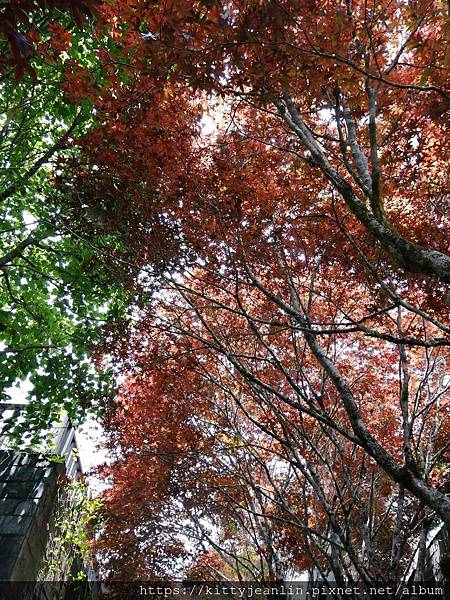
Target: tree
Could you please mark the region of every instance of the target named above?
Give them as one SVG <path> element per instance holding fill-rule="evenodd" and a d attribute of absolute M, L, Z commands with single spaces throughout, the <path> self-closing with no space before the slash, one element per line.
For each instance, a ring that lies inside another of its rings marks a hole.
<path fill-rule="evenodd" d="M 46 38 L 45 33 L 52 32 L 52 49 L 64 49 L 71 37 L 70 32 L 61 24 L 61 20 L 66 22 L 71 19 L 81 26 L 87 17 L 93 17 L 98 0 L 59 0 L 50 4 L 44 0 L 9 0 L 3 3 L 0 13 L 0 71 L 6 78 L 10 75 L 9 71 L 13 71 L 16 83 L 21 81 L 25 73 L 37 80 L 37 74 L 35 69 L 31 64 L 31 58 L 42 50 L 37 43 Z"/>
<path fill-rule="evenodd" d="M 448 328 L 443 319 L 450 260 L 446 252 L 444 203 L 446 182 L 445 167 L 445 41 L 446 6 L 440 2 L 380 2 L 369 9 L 363 2 L 235 2 L 224 4 L 217 2 L 169 2 L 162 6 L 121 2 L 104 10 L 104 18 L 131 57 L 125 82 L 99 106 L 97 129 L 83 139 L 79 164 L 68 166 L 62 185 L 72 194 L 72 225 L 83 236 L 114 233 L 119 241 L 113 252 L 107 252 L 107 265 L 116 265 L 118 278 L 140 294 L 130 335 L 119 336 L 115 349 L 124 371 L 135 368 L 136 352 L 125 353 L 130 339 L 171 334 L 180 346 L 187 339 L 196 343 L 193 353 L 208 352 L 209 369 L 228 368 L 241 386 L 269 412 L 270 418 L 291 422 L 300 414 L 324 429 L 340 452 L 354 447 L 395 489 L 397 507 L 404 506 L 404 497 L 428 518 L 450 522 L 450 505 L 444 481 L 448 466 L 445 358 Z M 223 121 L 208 144 L 199 128 L 202 100 L 209 110 L 215 97 Z M 402 508 L 396 525 L 390 520 L 392 537 L 403 523 Z M 338 462 L 330 460 L 329 478 Z"/>
<path fill-rule="evenodd" d="M 103 470 L 111 485 L 105 494 L 107 522 L 97 546 L 105 574 L 120 579 L 173 579 L 187 561 L 194 561 L 187 571 L 190 578 L 248 581 L 267 583 L 297 579 L 308 571 L 310 582 L 331 576 L 341 584 L 357 581 L 370 585 L 377 581 L 402 581 L 411 571 L 415 553 L 419 553 L 418 579 L 424 578 L 420 565 L 425 559 L 426 545 L 422 544 L 433 524 L 417 501 L 404 495 L 404 486 L 395 486 L 358 445 L 335 435 L 333 430 L 296 410 L 287 411 L 281 402 L 277 405 L 247 384 L 226 362 L 220 364 L 205 347 L 162 333 L 136 348 L 136 374 L 125 383 L 107 422 L 113 461 Z M 393 415 L 386 415 L 386 407 L 374 405 L 370 412 L 386 445 L 391 443 Z"/>
<path fill-rule="evenodd" d="M 125 44 L 136 48 L 135 66 L 154 74 L 190 83 L 192 88 L 238 98 L 260 110 L 272 112 L 291 143 L 301 149 L 301 158 L 310 162 L 339 195 L 349 210 L 394 261 L 408 272 L 432 275 L 448 282 L 449 264 L 438 239 L 433 241 L 436 248 L 423 248 L 415 242 L 431 243 L 425 232 L 411 231 L 410 240 L 394 227 L 397 215 L 393 203 L 413 203 L 418 191 L 408 186 L 400 194 L 400 186 L 413 171 L 416 180 L 426 185 L 427 175 L 422 171 L 427 161 L 435 161 L 439 148 L 440 116 L 445 112 L 446 100 L 445 41 L 446 5 L 442 2 L 423 3 L 381 2 L 371 10 L 357 2 L 322 3 L 320 7 L 313 2 L 300 5 L 288 2 L 232 3 L 225 7 L 218 2 L 173 2 L 164 7 L 139 5 L 139 20 L 132 14 L 138 8 L 124 2 L 105 14 L 115 23 L 129 23 L 123 35 Z M 401 152 L 392 152 L 399 131 L 404 141 Z M 420 159 L 421 164 L 407 162 L 412 153 Z M 139 29 L 145 42 L 137 42 L 136 34 Z M 440 185 L 438 167 L 436 189 Z M 409 110 L 402 110 L 406 101 Z"/>
<path fill-rule="evenodd" d="M 104 287 L 109 276 L 97 262 L 95 250 L 62 226 L 63 204 L 57 206 L 49 200 L 55 192 L 54 181 L 61 156 L 73 156 L 72 140 L 86 132 L 92 123 L 92 101 L 87 98 L 77 105 L 73 100 L 75 86 L 92 90 L 102 83 L 105 76 L 96 55 L 105 39 L 93 37 L 93 28 L 87 23 L 76 28 L 67 14 L 58 10 L 51 15 L 45 8 L 19 2 L 2 5 L 0 29 L 9 40 L 10 48 L 2 41 L 2 50 L 9 58 L 0 85 L 0 152 L 2 169 L 0 175 L 0 342 L 1 399 L 10 400 L 12 386 L 21 386 L 29 401 L 27 407 L 10 421 L 9 428 L 15 431 L 15 443 L 37 442 L 52 423 L 58 421 L 63 410 L 73 419 L 80 419 L 90 407 L 99 406 L 103 397 L 110 395 L 114 386 L 109 374 L 100 372 L 89 359 L 102 338 L 101 326 L 120 315 L 124 305 L 124 292 L 116 286 Z M 18 55 L 15 45 L 24 35 L 34 50 L 27 55 Z M 84 77 L 90 68 L 90 85 L 80 86 L 77 78 Z M 22 33 L 5 34 L 4 25 L 21 29 Z"/>

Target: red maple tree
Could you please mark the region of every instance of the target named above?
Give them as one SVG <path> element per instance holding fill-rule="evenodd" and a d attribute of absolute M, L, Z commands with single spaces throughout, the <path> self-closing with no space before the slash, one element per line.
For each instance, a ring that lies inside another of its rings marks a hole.
<path fill-rule="evenodd" d="M 253 456 L 252 440 L 245 447 L 265 475 L 245 478 L 240 465 L 229 475 L 239 488 L 244 478 L 251 494 L 257 494 L 274 454 L 296 472 L 281 499 L 277 493 L 285 484 L 269 485 L 268 505 L 256 511 L 283 545 L 294 568 L 331 570 L 337 578 L 406 574 L 414 545 L 407 532 L 423 541 L 416 568 L 423 573 L 427 534 L 439 518 L 449 526 L 450 507 L 445 480 L 448 469 L 448 405 L 446 401 L 446 284 L 450 279 L 445 213 L 446 186 L 446 6 L 441 2 L 379 2 L 369 8 L 365 2 L 277 2 L 122 2 L 103 7 L 104 24 L 123 47 L 126 79 L 117 78 L 117 59 L 111 62 L 111 86 L 95 96 L 98 126 L 80 142 L 81 154 L 76 164 L 68 165 L 60 188 L 72 197 L 71 227 L 99 243 L 99 259 L 132 290 L 136 303 L 129 329 L 117 333 L 106 346 L 128 378 L 116 403 L 111 438 L 117 444 L 115 427 L 121 431 L 119 462 L 112 467 L 111 509 L 116 516 L 105 544 L 125 538 L 134 559 L 125 568 L 148 574 L 153 568 L 139 551 L 139 527 L 155 514 L 162 524 L 172 509 L 189 497 L 200 512 L 210 501 L 222 506 L 221 526 L 225 532 L 232 505 L 241 507 L 239 538 L 255 511 L 232 495 L 225 501 L 206 491 L 196 498 L 193 480 L 171 491 L 170 483 L 204 463 L 189 463 L 190 444 L 207 462 L 216 460 L 221 451 L 195 423 L 220 395 L 238 411 L 237 430 L 249 423 L 264 440 L 262 455 Z M 133 496 L 132 524 L 121 528 L 123 495 L 130 485 L 140 487 Z M 201 120 L 215 101 L 220 120 L 216 133 L 207 138 Z M 151 499 L 136 478 L 151 463 Z M 165 459 L 156 463 L 145 452 L 155 444 Z M 261 577 L 268 576 L 271 550 L 266 545 Z M 151 423 L 157 442 L 148 437 L 146 423 Z M 181 447 L 182 460 L 166 462 Z M 160 384 L 164 390 L 164 404 L 158 404 Z M 242 556 L 234 551 L 233 569 Z M 300 540 L 302 559 L 295 555 Z M 252 541 L 256 553 L 262 540 Z"/>

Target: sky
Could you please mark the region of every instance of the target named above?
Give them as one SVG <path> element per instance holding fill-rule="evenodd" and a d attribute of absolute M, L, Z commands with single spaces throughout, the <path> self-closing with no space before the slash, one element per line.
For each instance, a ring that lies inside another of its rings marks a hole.
<path fill-rule="evenodd" d="M 79 458 L 83 472 L 87 477 L 91 490 L 94 495 L 104 489 L 104 485 L 92 472 L 95 467 L 103 463 L 107 460 L 107 454 L 106 449 L 102 447 L 104 439 L 104 434 L 100 424 L 94 417 L 88 416 L 86 420 L 82 426 L 75 430 L 76 441 L 79 452 Z M 26 395 L 32 386 L 29 382 L 25 381 L 18 387 L 12 387 L 5 390 L 10 397 L 10 403 L 25 404 L 26 400 Z"/>

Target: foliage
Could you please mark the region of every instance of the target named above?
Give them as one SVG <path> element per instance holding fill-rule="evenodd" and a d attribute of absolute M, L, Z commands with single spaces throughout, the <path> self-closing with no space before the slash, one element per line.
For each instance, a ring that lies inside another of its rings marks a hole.
<path fill-rule="evenodd" d="M 9 70 L 13 70 L 15 82 L 19 83 L 22 79 L 25 72 L 34 79 L 39 79 L 35 68 L 31 65 L 32 59 L 40 50 L 39 46 L 43 38 L 42 33 L 47 29 L 55 34 L 50 44 L 57 53 L 66 47 L 66 42 L 70 40 L 72 34 L 61 24 L 62 20 L 65 25 L 73 19 L 81 27 L 87 17 L 92 17 L 99 0 L 57 0 L 51 3 L 44 0 L 8 0 L 2 4 L 0 12 L 0 73 L 9 77 Z"/>
<path fill-rule="evenodd" d="M 102 504 L 100 500 L 91 498 L 84 482 L 80 480 L 67 482 L 59 488 L 54 519 L 51 525 L 50 536 L 43 565 L 38 575 L 38 581 L 74 581 L 86 578 L 85 567 L 92 564 L 91 541 L 99 526 L 98 515 Z"/>
<path fill-rule="evenodd" d="M 40 27 L 40 39 L 36 41 L 38 50 L 32 57 L 34 76 L 25 78 L 19 84 L 6 74 L 0 85 L 0 151 L 1 161 L 0 184 L 1 217 L 0 234 L 0 341 L 0 372 L 2 400 L 27 394 L 29 402 L 21 421 L 11 423 L 16 442 L 38 442 L 40 430 L 45 429 L 65 411 L 75 421 L 111 394 L 113 385 L 110 375 L 102 372 L 87 359 L 102 339 L 101 326 L 122 313 L 125 293 L 118 287 L 105 288 L 107 273 L 96 262 L 96 251 L 62 224 L 63 205 L 53 203 L 55 169 L 61 156 L 73 154 L 72 140 L 87 130 L 92 122 L 92 101 L 85 100 L 77 105 L 70 101 L 72 88 L 67 73 L 69 69 L 91 69 L 93 79 L 101 83 L 103 76 L 96 54 L 102 43 L 88 26 L 69 33 L 55 23 Z M 15 392 L 10 388 L 17 385 L 21 389 Z"/>
<path fill-rule="evenodd" d="M 101 470 L 112 487 L 103 495 L 108 522 L 96 545 L 104 575 L 124 580 L 172 578 L 183 562 L 190 578 L 270 581 L 294 579 L 308 571 L 310 579 L 331 575 L 339 581 L 354 577 L 369 585 L 378 580 L 392 581 L 406 576 L 415 553 L 419 554 L 418 574 L 428 547 L 419 545 L 423 531 L 427 535 L 439 521 L 428 515 L 423 505 L 390 480 L 355 440 L 336 435 L 326 421 L 316 421 L 301 405 L 263 393 L 236 372 L 229 361 L 218 361 L 208 349 L 161 332 L 140 349 L 136 373 L 124 384 L 107 423 L 113 462 Z M 385 447 L 398 456 L 401 451 L 401 432 L 396 425 L 396 406 L 378 402 L 375 384 L 366 396 L 364 411 L 370 413 L 372 428 Z M 323 399 L 338 424 L 347 422 L 337 399 L 327 390 Z M 424 437 L 416 431 L 416 439 L 428 451 L 439 444 L 425 441 L 434 428 L 434 417 L 432 423 L 422 423 Z M 281 377 L 266 360 L 265 370 L 270 372 L 271 385 L 285 390 Z M 295 363 L 310 380 L 315 376 L 315 366 Z M 249 357 L 251 349 L 240 344 L 241 352 Z M 448 431 L 443 422 L 439 431 Z"/>
<path fill-rule="evenodd" d="M 381 0 L 370 6 L 361 1 L 170 1 L 123 0 L 102 5 L 93 42 L 102 68 L 67 60 L 62 98 L 92 108 L 92 127 L 84 130 L 58 165 L 48 216 L 35 193 L 28 197 L 46 237 L 26 247 L 61 287 L 50 303 L 58 325 L 45 334 L 59 346 L 55 359 L 46 341 L 44 367 L 28 358 L 22 374 L 30 373 L 39 395 L 51 395 L 50 407 L 79 407 L 78 388 L 90 397 L 82 355 L 97 343 L 97 357 L 112 364 L 122 385 L 105 418 L 114 459 L 103 471 L 112 483 L 105 505 L 111 518 L 99 543 L 106 573 L 124 579 L 170 575 L 191 559 L 191 571 L 210 569 L 258 579 L 278 579 L 299 571 L 365 581 L 409 577 L 414 562 L 418 579 L 424 574 L 428 535 L 441 519 L 449 527 L 447 365 L 448 329 L 443 316 L 450 273 L 445 210 L 448 82 L 447 5 L 443 2 Z M 18 279 L 25 302 L 4 283 L 34 347 L 40 342 L 30 319 L 26 286 L 37 270 L 33 261 L 32 274 Z M 110 314 L 120 317 L 128 300 L 128 320 L 107 325 L 104 343 L 88 319 L 102 319 L 101 304 L 111 297 Z M 30 269 L 21 245 L 15 244 L 14 269 Z M 57 49 L 72 42 L 56 27 L 49 43 Z M 52 287 L 43 282 L 39 311 L 44 315 Z M 217 117 L 216 130 L 208 136 L 203 127 L 211 113 Z M 51 378 L 56 369 L 70 385 L 61 389 Z M 59 310 L 68 289 L 69 313 Z M 55 247 L 60 264 L 45 259 Z M 21 345 L 16 362 L 29 356 Z"/>
<path fill-rule="evenodd" d="M 447 85 L 447 8 L 444 2 L 341 2 L 175 2 L 122 2 L 102 7 L 103 23 L 122 47 L 127 80 L 95 100 L 97 127 L 80 140 L 78 163 L 67 162 L 59 185 L 72 200 L 69 219 L 80 235 L 114 240 L 114 251 L 97 244 L 98 252 L 117 279 L 139 294 L 129 331 L 120 330 L 104 351 L 114 356 L 116 368 L 125 381 L 111 411 L 110 439 L 118 460 L 106 471 L 113 479 L 109 508 L 115 516 L 106 535 L 106 561 L 119 574 L 145 576 L 173 569 L 172 553 L 162 548 L 161 561 L 139 551 L 146 540 L 158 539 L 162 522 L 177 531 L 183 514 L 193 516 L 194 480 L 182 486 L 181 475 L 211 469 L 224 451 L 220 446 L 196 446 L 205 400 L 235 407 L 237 433 L 250 422 L 256 430 L 245 449 L 253 455 L 254 436 L 269 455 L 256 456 L 265 478 L 273 453 L 292 467 L 298 491 L 273 485 L 268 497 L 285 515 L 257 513 L 284 542 L 292 564 L 345 576 L 371 581 L 388 574 L 405 577 L 418 545 L 417 575 L 423 574 L 428 528 L 439 519 L 450 524 L 450 502 L 446 494 L 448 435 L 445 372 L 449 331 L 443 317 L 450 266 L 445 229 L 445 169 Z M 245 528 L 256 528 L 253 509 L 228 494 L 228 485 L 242 486 L 242 472 L 232 471 L 233 484 L 221 482 L 201 492 L 196 508 L 201 514 L 215 504 L 222 531 L 229 529 L 228 503 L 238 508 L 236 539 L 247 544 Z M 216 102 L 219 124 L 210 137 L 201 131 L 201 119 Z M 228 548 L 204 532 L 197 537 L 210 548 L 217 544 L 223 558 Z M 168 377 L 182 387 L 182 396 L 161 378 L 166 364 L 171 365 Z M 252 473 L 245 483 L 256 496 L 261 484 Z M 187 354 L 190 368 L 204 384 L 194 383 L 182 359 Z M 124 496 L 132 485 L 135 491 L 124 515 Z M 151 472 L 144 487 L 136 481 L 138 472 Z M 172 453 L 181 446 L 183 461 L 173 464 Z M 276 527 L 282 517 L 291 523 L 283 534 Z M 189 463 L 191 449 L 204 458 Z M 162 403 L 159 385 L 169 385 Z M 165 457 L 155 465 L 154 448 Z M 253 539 L 252 553 L 262 543 Z M 147 432 L 146 419 L 157 433 Z"/>

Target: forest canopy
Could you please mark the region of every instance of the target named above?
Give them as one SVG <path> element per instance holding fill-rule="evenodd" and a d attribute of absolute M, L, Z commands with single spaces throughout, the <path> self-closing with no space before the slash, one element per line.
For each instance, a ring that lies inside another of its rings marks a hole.
<path fill-rule="evenodd" d="M 2 189 L 0 355 L 5 394 L 13 383 L 27 380 L 32 387 L 22 427 L 38 432 L 64 409 L 74 420 L 93 410 L 105 429 L 111 460 L 100 469 L 109 486 L 104 495 L 105 526 L 96 544 L 102 575 L 125 580 L 188 576 L 193 578 L 281 581 L 300 574 L 346 581 L 421 580 L 427 573 L 427 552 L 434 536 L 450 526 L 448 360 L 450 258 L 448 244 L 448 4 L 439 0 L 328 0 L 178 1 L 119 0 L 102 3 L 9 2 L 0 12 L 0 46 L 4 67 L 1 86 Z"/>

